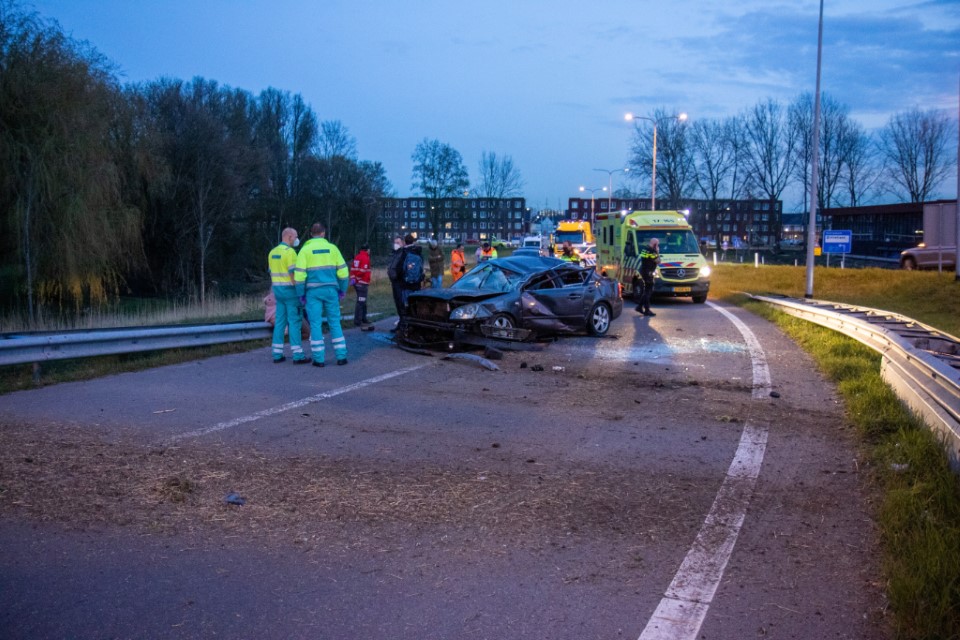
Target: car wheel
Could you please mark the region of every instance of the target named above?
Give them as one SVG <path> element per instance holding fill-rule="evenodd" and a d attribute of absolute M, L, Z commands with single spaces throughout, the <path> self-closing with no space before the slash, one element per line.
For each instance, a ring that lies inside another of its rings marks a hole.
<path fill-rule="evenodd" d="M 502 329 L 511 329 L 516 328 L 516 323 L 511 315 L 504 313 L 498 313 L 490 319 L 490 320 L 487 324 L 494 327 Z"/>
<path fill-rule="evenodd" d="M 706 294 L 702 295 L 694 296 L 692 298 L 693 302 L 697 304 L 702 304 L 706 302 L 707 296 Z"/>
<path fill-rule="evenodd" d="M 914 258 L 908 256 L 904 258 L 901 262 L 901 267 L 905 270 L 916 270 L 917 266 L 916 262 Z"/>
<path fill-rule="evenodd" d="M 605 335 L 609 329 L 611 320 L 611 313 L 609 307 L 604 303 L 596 303 L 591 310 L 587 320 L 587 328 L 590 335 L 597 336 Z"/>

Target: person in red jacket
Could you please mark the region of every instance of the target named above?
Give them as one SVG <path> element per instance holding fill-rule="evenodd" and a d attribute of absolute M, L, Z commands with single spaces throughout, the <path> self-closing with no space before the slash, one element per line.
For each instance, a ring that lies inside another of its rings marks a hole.
<path fill-rule="evenodd" d="M 368 291 L 371 280 L 371 274 L 369 248 L 368 244 L 363 244 L 351 263 L 350 274 L 350 282 L 356 291 L 356 302 L 354 318 L 354 326 L 364 331 L 372 331 L 375 327 L 367 321 L 367 299 Z"/>

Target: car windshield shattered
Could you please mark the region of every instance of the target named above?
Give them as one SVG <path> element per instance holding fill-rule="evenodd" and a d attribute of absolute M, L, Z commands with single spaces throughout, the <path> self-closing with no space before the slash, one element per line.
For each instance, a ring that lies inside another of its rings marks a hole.
<path fill-rule="evenodd" d="M 472 270 L 451 286 L 452 289 L 463 290 L 475 290 L 479 289 L 491 291 L 507 292 L 512 290 L 522 282 L 524 278 L 522 274 L 502 268 L 495 264 L 486 264 Z"/>

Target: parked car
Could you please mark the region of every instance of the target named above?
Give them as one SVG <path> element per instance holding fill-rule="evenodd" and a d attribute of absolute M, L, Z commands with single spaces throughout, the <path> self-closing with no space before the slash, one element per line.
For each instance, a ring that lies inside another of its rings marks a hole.
<path fill-rule="evenodd" d="M 944 269 L 954 269 L 956 260 L 956 246 L 929 246 L 922 243 L 915 247 L 902 251 L 900 255 L 900 267 L 906 270 L 925 269 L 937 269 L 939 264 Z"/>
<path fill-rule="evenodd" d="M 622 313 L 623 304 L 618 283 L 597 273 L 594 268 L 586 268 L 553 258 L 515 254 L 509 257 L 490 260 L 475 267 L 449 288 L 421 290 L 410 295 L 408 312 L 398 327 L 397 337 L 404 344 L 451 349 L 459 345 L 481 345 L 489 343 L 489 339 L 527 341 L 541 335 L 568 334 L 585 331 L 594 336 L 606 335 L 612 321 Z"/>

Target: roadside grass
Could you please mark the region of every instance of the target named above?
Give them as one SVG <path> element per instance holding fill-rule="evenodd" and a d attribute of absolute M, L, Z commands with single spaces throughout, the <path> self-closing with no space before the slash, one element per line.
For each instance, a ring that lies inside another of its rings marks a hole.
<path fill-rule="evenodd" d="M 209 297 L 206 305 L 151 299 L 124 300 L 108 309 L 87 311 L 75 317 L 45 315 L 32 324 L 13 313 L 0 317 L 0 332 L 43 331 L 60 331 L 101 328 L 252 321 L 262 321 L 264 317 L 263 299 L 267 291 L 262 294 L 224 298 Z M 269 340 L 255 340 L 246 342 L 177 349 L 45 362 L 35 369 L 32 365 L 0 366 L 0 394 L 66 382 L 86 380 L 104 376 L 260 349 L 269 345 Z M 374 321 L 396 314 L 390 284 L 383 269 L 376 270 L 368 296 L 368 316 Z M 341 305 L 343 327 L 352 327 L 356 296 L 352 287 Z"/>
<path fill-rule="evenodd" d="M 838 385 L 851 423 L 859 430 L 870 464 L 868 477 L 882 495 L 876 515 L 880 532 L 887 591 L 897 637 L 911 640 L 960 639 L 960 480 L 949 467 L 942 441 L 904 406 L 880 376 L 880 355 L 857 341 L 749 299 L 740 292 L 777 293 L 802 297 L 805 284 L 803 268 L 726 266 L 716 270 L 711 296 L 726 299 L 774 322 L 814 358 L 825 375 Z M 883 270 L 835 270 L 818 270 L 815 274 L 815 297 L 897 311 L 955 335 L 960 318 L 960 285 L 931 273 L 893 273 Z"/>
<path fill-rule="evenodd" d="M 960 283 L 955 282 L 953 273 L 938 274 L 934 271 L 908 271 L 874 268 L 854 269 L 818 268 L 814 272 L 814 298 L 865 306 L 902 314 L 956 336 L 960 335 Z M 758 294 L 776 293 L 803 298 L 806 286 L 806 272 L 804 266 L 760 266 L 721 263 L 713 270 L 710 297 L 742 301 L 745 296 L 731 297 L 742 292 Z"/>

